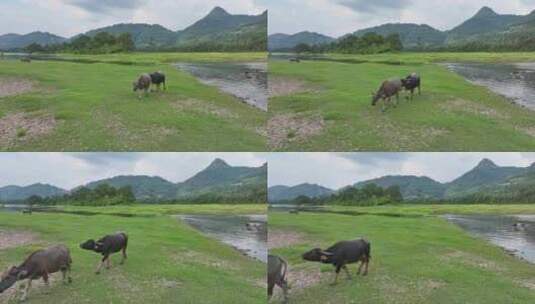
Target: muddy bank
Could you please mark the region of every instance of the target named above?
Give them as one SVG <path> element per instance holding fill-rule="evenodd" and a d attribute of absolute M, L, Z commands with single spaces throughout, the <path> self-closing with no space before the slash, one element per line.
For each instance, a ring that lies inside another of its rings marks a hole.
<path fill-rule="evenodd" d="M 221 91 L 234 96 L 246 103 L 267 112 L 268 106 L 268 92 L 267 69 L 267 63 L 174 63 L 177 68 L 190 74 L 198 79 L 201 83 L 219 88 Z"/>

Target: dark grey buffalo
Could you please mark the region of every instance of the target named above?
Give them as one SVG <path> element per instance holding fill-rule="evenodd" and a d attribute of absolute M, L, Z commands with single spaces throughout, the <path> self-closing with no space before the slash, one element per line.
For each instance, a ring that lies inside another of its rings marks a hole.
<path fill-rule="evenodd" d="M 399 79 L 391 79 L 383 82 L 379 90 L 375 93 L 372 92 L 372 106 L 375 106 L 379 100 L 383 100 L 383 104 L 382 109 L 383 113 L 386 109 L 386 103 L 390 104 L 392 96 L 396 96 L 396 106 L 399 101 L 399 94 L 402 88 L 402 81 Z"/>
<path fill-rule="evenodd" d="M 149 74 L 153 85 L 156 85 L 158 92 L 160 89 L 160 87 L 163 83 L 163 89 L 166 90 L 166 77 L 164 73 L 160 71 Z"/>
<path fill-rule="evenodd" d="M 411 101 L 413 99 L 414 91 L 417 87 L 418 91 L 418 95 L 421 95 L 421 79 L 419 75 L 415 73 L 411 73 L 411 75 L 410 75 L 405 78 L 401 80 L 402 84 L 402 86 L 406 89 L 404 90 L 410 91 L 410 97 Z"/>
<path fill-rule="evenodd" d="M 128 243 L 128 238 L 127 234 L 123 232 L 120 232 L 112 235 L 107 235 L 95 242 L 93 239 L 91 239 L 79 245 L 83 249 L 93 251 L 102 254 L 103 257 L 96 270 L 96 274 L 99 274 L 104 263 L 106 263 L 106 267 L 108 270 L 111 266 L 110 255 L 122 251 L 122 258 L 120 264 L 122 265 L 127 258 L 126 252 Z"/>
<path fill-rule="evenodd" d="M 273 290 L 275 285 L 279 286 L 283 291 L 283 297 L 285 304 L 288 300 L 288 288 L 289 290 L 288 284 L 286 280 L 287 266 L 287 262 L 279 256 L 273 255 L 269 255 L 268 258 L 268 299 L 272 299 L 271 298 L 273 294 Z"/>
<path fill-rule="evenodd" d="M 361 274 L 362 267 L 365 265 L 365 269 L 362 275 L 367 275 L 369 261 L 371 257 L 371 245 L 367 240 L 361 239 L 356 240 L 346 241 L 341 241 L 326 249 L 316 248 L 309 251 L 303 254 L 302 257 L 304 260 L 324 263 L 327 264 L 332 264 L 335 268 L 336 276 L 333 284 L 337 284 L 338 275 L 341 269 L 344 269 L 349 279 L 351 279 L 351 276 L 347 268 L 346 264 L 356 263 L 361 262 L 357 274 Z"/>
<path fill-rule="evenodd" d="M 1 275 L 0 286 L 0 294 L 18 281 L 27 279 L 28 282 L 21 298 L 21 302 L 27 299 L 29 290 L 31 288 L 32 280 L 42 278 L 47 286 L 49 285 L 49 275 L 61 271 L 63 276 L 63 283 L 72 282 L 70 275 L 72 261 L 69 250 L 65 245 L 58 245 L 33 252 L 23 263 L 18 266 L 14 266 Z"/>
<path fill-rule="evenodd" d="M 134 92 L 138 91 L 140 92 L 138 96 L 140 99 L 141 97 L 141 93 L 144 92 L 146 96 L 147 95 L 150 89 L 152 83 L 151 76 L 148 74 L 142 74 L 138 79 L 138 80 L 133 82 L 133 90 Z"/>

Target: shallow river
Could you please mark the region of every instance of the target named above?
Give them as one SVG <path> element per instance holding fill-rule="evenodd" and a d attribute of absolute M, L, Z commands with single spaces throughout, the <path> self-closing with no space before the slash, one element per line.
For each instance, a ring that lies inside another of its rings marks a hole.
<path fill-rule="evenodd" d="M 267 262 L 267 215 L 246 215 L 242 216 L 228 215 L 179 215 L 178 217 L 194 228 L 208 236 L 219 240 L 224 243 L 233 247 L 247 255 L 263 262 Z"/>
<path fill-rule="evenodd" d="M 484 86 L 496 93 L 504 96 L 525 107 L 535 110 L 535 63 L 490 64 L 484 63 L 446 63 L 445 66 L 450 70 L 462 76 L 472 83 Z"/>
<path fill-rule="evenodd" d="M 521 215 L 511 216 L 489 215 L 446 215 L 446 219 L 456 224 L 471 234 L 485 239 L 496 245 L 501 247 L 514 254 L 532 263 L 535 263 L 535 215 Z"/>
<path fill-rule="evenodd" d="M 176 63 L 175 66 L 181 70 L 187 72 L 195 77 L 201 82 L 208 85 L 215 86 L 224 92 L 232 95 L 247 103 L 264 111 L 268 109 L 267 63 L 263 62 L 258 62 L 254 63 Z"/>

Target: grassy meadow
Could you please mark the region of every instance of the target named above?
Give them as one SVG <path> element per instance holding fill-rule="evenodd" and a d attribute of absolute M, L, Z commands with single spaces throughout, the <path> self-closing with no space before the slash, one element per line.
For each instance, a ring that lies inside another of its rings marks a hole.
<path fill-rule="evenodd" d="M 448 70 L 436 62 L 518 62 L 535 61 L 535 53 L 401 53 L 397 54 L 363 55 L 326 55 L 323 61 L 303 61 L 299 64 L 277 59 L 270 60 L 270 82 L 283 87 L 282 93 L 276 95 L 270 99 L 270 119 L 272 132 L 278 135 L 277 141 L 270 143 L 272 149 L 278 151 L 480 151 L 527 151 L 535 149 L 535 113 L 512 103 L 506 98 L 493 93 L 486 88 L 472 84 L 459 75 Z M 395 77 L 404 77 L 412 72 L 418 72 L 422 78 L 422 96 L 416 95 L 413 101 L 405 101 L 406 92 L 400 95 L 400 104 L 382 114 L 380 105 L 371 107 L 371 92 L 376 92 L 383 80 Z"/>
<path fill-rule="evenodd" d="M 281 256 L 289 262 L 290 303 L 430 303 L 532 303 L 535 299 L 534 265 L 511 256 L 501 249 L 483 240 L 470 236 L 460 228 L 438 216 L 409 216 L 415 207 L 409 207 L 407 213 L 400 207 L 395 210 L 400 217 L 371 214 L 372 208 L 366 208 L 369 214 L 354 216 L 345 214 L 302 212 L 297 215 L 275 211 L 269 213 L 270 252 Z M 368 276 L 355 276 L 357 267 L 354 263 L 348 267 L 354 278 L 349 281 L 342 270 L 337 285 L 331 286 L 334 275 L 334 267 L 327 265 L 302 261 L 301 254 L 315 247 L 325 248 L 340 240 L 352 239 L 365 236 L 371 243 L 371 260 Z M 507 207 L 499 212 L 497 206 L 471 206 L 472 212 L 477 212 L 483 207 L 482 213 L 516 213 L 518 209 Z M 462 209 L 454 206 L 445 206 L 443 212 L 456 212 Z M 356 214 L 361 208 L 345 208 L 352 209 Z M 277 303 L 281 296 L 271 301 Z M 274 245 L 272 239 L 277 240 Z"/>
<path fill-rule="evenodd" d="M 242 102 L 233 96 L 221 92 L 215 87 L 203 85 L 192 76 L 173 67 L 170 63 L 178 61 L 256 61 L 266 57 L 263 53 L 211 54 L 136 53 L 111 55 L 60 55 L 63 59 L 79 61 L 34 61 L 27 63 L 14 60 L 0 60 L 0 79 L 9 85 L 7 91 L 23 87 L 22 91 L 16 94 L 0 95 L 0 126 L 7 131 L 0 132 L 0 151 L 256 151 L 265 150 L 266 140 L 259 130 L 263 129 L 267 114 Z M 162 70 L 167 76 L 168 91 L 152 93 L 141 99 L 132 90 L 132 83 L 141 73 Z"/>
<path fill-rule="evenodd" d="M 9 248 L 0 247 L 0 269 L 4 270 L 11 265 L 18 265 L 34 250 L 53 244 L 62 243 L 70 248 L 73 261 L 72 273 L 73 283 L 65 286 L 61 282 L 61 274 L 54 274 L 50 290 L 46 290 L 42 283 L 36 281 L 29 293 L 28 303 L 72 303 L 73 298 L 78 303 L 258 303 L 265 303 L 265 264 L 245 256 L 229 246 L 204 236 L 186 224 L 175 218 L 154 213 L 151 217 L 138 216 L 128 217 L 101 215 L 84 216 L 72 214 L 35 213 L 30 216 L 18 213 L 0 212 L 0 231 L 31 233 L 32 242 Z M 112 268 L 108 270 L 104 269 L 100 275 L 94 274 L 100 255 L 80 249 L 78 244 L 90 238 L 97 238 L 116 231 L 125 231 L 129 234 L 128 258 L 124 265 L 119 265 L 120 254 L 112 255 Z M 204 212 L 218 213 L 229 208 L 214 205 L 201 207 Z M 5 293 L 0 296 L 0 303 L 18 303 L 14 300 L 8 300 L 8 295 Z M 254 210 L 249 207 L 235 208 L 235 210 L 249 213 Z"/>

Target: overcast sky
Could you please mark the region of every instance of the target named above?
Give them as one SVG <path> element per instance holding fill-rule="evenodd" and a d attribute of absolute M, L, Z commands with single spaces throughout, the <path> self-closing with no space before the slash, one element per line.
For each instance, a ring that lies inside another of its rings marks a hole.
<path fill-rule="evenodd" d="M 535 153 L 276 153 L 268 156 L 269 167 L 268 178 L 269 186 L 280 185 L 294 186 L 303 183 L 319 184 L 333 189 L 337 189 L 357 182 L 387 175 L 408 175 L 427 176 L 441 182 L 448 182 L 458 177 L 474 167 L 484 158 L 488 158 L 501 166 L 517 166 L 526 167 L 535 162 Z"/>
<path fill-rule="evenodd" d="M 262 0 L 261 2 L 269 8 L 269 28 L 270 34 L 282 32 L 291 34 L 306 30 L 318 32 L 333 36 L 340 36 L 360 29 L 385 23 L 407 22 L 420 24 L 425 23 L 442 30 L 450 29 L 458 25 L 475 14 L 481 7 L 488 6 L 494 9 L 497 13 L 506 14 L 527 14 L 535 8 L 535 0 L 446 0 L 442 1 L 436 0 L 305 0 Z"/>
<path fill-rule="evenodd" d="M 216 6 L 220 6 L 233 14 L 258 14 L 267 8 L 259 3 L 266 1 L 248 0 L 0 0 L 0 34 L 15 33 L 24 34 L 35 31 L 44 31 L 53 33 L 61 36 L 68 37 L 93 29 L 118 23 L 139 23 L 160 24 L 172 30 L 180 30 L 192 24 L 207 14 Z"/>
<path fill-rule="evenodd" d="M 0 153 L 0 187 L 8 185 L 19 185 L 23 186 L 35 183 L 46 183 L 67 189 L 71 189 L 75 187 L 96 180 L 121 175 L 140 175 L 159 176 L 173 182 L 181 182 L 208 166 L 216 158 L 223 159 L 232 166 L 261 166 L 266 160 L 264 154 L 254 153 Z"/>

